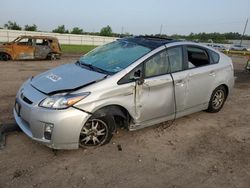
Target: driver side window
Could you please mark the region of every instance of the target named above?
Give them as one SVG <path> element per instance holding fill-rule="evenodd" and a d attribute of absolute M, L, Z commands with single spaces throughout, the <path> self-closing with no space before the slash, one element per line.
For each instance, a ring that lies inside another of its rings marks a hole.
<path fill-rule="evenodd" d="M 168 55 L 168 59 L 170 63 L 171 67 L 171 71 L 172 73 L 177 72 L 183 70 L 183 58 L 182 47 L 180 46 L 178 47 L 174 47 L 167 50 Z"/>
<path fill-rule="evenodd" d="M 165 49 L 164 51 L 157 54 L 150 59 L 145 62 L 145 78 L 149 78 L 151 77 L 163 75 L 169 73 L 170 69 L 168 60 L 167 56 L 167 52 Z"/>
<path fill-rule="evenodd" d="M 30 38 L 24 38 L 20 39 L 17 43 L 17 45 L 23 45 L 28 46 L 32 46 L 32 39 Z"/>

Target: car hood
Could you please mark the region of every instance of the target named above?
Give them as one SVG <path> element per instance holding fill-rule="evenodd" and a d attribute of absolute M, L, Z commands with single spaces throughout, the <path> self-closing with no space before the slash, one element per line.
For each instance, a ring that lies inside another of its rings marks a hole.
<path fill-rule="evenodd" d="M 48 94 L 54 94 L 60 92 L 64 92 L 73 91 L 80 88 L 93 83 L 102 79 L 107 75 L 90 70 L 86 69 L 75 64 L 66 64 L 50 70 L 39 75 L 35 77 L 31 80 L 31 85 L 41 92 Z"/>

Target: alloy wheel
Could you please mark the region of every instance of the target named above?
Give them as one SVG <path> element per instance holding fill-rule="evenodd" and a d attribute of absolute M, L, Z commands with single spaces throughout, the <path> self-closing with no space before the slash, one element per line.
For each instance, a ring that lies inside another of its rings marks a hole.
<path fill-rule="evenodd" d="M 84 125 L 80 133 L 80 137 L 79 142 L 80 146 L 97 146 L 103 144 L 107 138 L 108 134 L 108 128 L 107 124 L 103 121 L 99 119 L 91 119 Z"/>
<path fill-rule="evenodd" d="M 213 97 L 212 101 L 212 105 L 214 109 L 218 109 L 222 106 L 225 99 L 225 95 L 223 90 L 219 89 L 220 90 L 217 90 Z"/>

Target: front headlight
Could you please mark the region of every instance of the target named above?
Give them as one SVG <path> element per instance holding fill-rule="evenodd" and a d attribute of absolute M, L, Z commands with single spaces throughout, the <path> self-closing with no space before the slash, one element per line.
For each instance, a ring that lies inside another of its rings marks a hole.
<path fill-rule="evenodd" d="M 75 94 L 61 95 L 57 95 L 50 97 L 44 99 L 39 105 L 41 107 L 53 109 L 64 109 L 74 105 L 75 104 L 85 98 L 91 93 L 89 92 L 83 92 L 85 93 Z"/>

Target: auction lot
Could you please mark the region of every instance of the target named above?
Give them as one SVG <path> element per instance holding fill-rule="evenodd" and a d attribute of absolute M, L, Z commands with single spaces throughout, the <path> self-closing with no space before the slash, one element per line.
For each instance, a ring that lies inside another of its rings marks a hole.
<path fill-rule="evenodd" d="M 243 70 L 247 60 L 246 58 L 234 56 L 233 60 L 235 68 L 236 83 L 232 94 L 227 100 L 223 109 L 218 113 L 212 114 L 204 112 L 196 113 L 176 120 L 173 124 L 167 123 L 133 132 L 118 130 L 109 144 L 96 148 L 54 152 L 50 149 L 33 141 L 21 132 L 13 132 L 8 135 L 5 149 L 0 150 L 0 187 L 127 187 L 207 187 L 244 188 L 250 186 L 250 75 Z M 14 123 L 12 109 L 17 91 L 23 82 L 30 77 L 62 64 L 74 62 L 79 56 L 73 56 L 67 55 L 56 61 L 16 61 L 0 62 L 0 124 Z"/>

